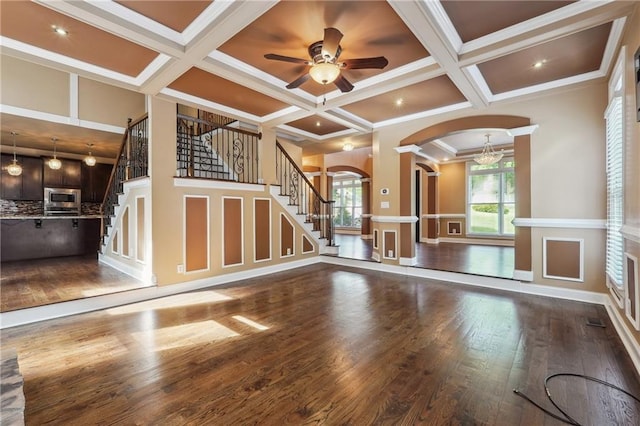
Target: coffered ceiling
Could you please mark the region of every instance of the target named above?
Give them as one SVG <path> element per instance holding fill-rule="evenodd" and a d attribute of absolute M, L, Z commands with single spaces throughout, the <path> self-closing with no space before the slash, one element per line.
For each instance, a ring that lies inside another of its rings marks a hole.
<path fill-rule="evenodd" d="M 412 119 L 468 108 L 481 109 L 495 102 L 606 77 L 628 16 L 636 5 L 633 1 L 316 1 L 115 1 L 2 1 L 0 33 L 2 53 L 129 89 L 155 95 L 230 116 L 251 124 L 277 128 L 278 133 L 298 142 L 307 153 L 334 151 L 344 137 L 366 146 L 366 135 L 375 129 Z M 322 85 L 310 79 L 293 91 L 284 87 L 308 71 L 308 65 L 264 59 L 267 52 L 309 60 L 307 46 L 323 38 L 323 30 L 332 26 L 343 32 L 341 59 L 383 56 L 390 62 L 384 69 L 342 70 L 342 74 L 356 87 L 344 94 L 332 84 Z M 51 28 L 55 26 L 69 31 L 66 36 L 57 35 Z"/>

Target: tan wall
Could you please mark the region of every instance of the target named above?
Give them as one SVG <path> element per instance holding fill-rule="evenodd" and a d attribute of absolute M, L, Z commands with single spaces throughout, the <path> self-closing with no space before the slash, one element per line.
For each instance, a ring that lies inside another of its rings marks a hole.
<path fill-rule="evenodd" d="M 466 209 L 465 197 L 466 191 L 466 163 L 462 162 L 458 163 L 440 164 L 440 175 L 438 178 L 438 197 L 440 214 L 458 214 L 465 213 Z"/>
<path fill-rule="evenodd" d="M 70 78 L 68 73 L 45 67 L 4 55 L 0 57 L 1 88 L 2 104 L 64 116 L 68 116 L 70 111 Z"/>
<path fill-rule="evenodd" d="M 325 155 L 324 158 L 324 167 L 328 168 L 338 166 L 351 166 L 363 171 L 371 177 L 372 171 L 372 165 L 373 163 L 371 155 L 372 151 L 370 147 L 365 148 L 359 148 L 349 152 L 343 151 Z"/>
<path fill-rule="evenodd" d="M 126 127 L 127 118 L 134 120 L 142 116 L 145 112 L 145 96 L 142 94 L 119 88 L 95 81 L 83 78 L 79 78 L 78 87 L 78 114 L 80 119 L 123 127 Z"/>
<path fill-rule="evenodd" d="M 269 187 L 265 184 L 263 191 L 249 191 L 214 189 L 174 186 L 175 154 L 175 103 L 152 98 L 150 111 L 151 123 L 151 173 L 152 179 L 154 274 L 159 285 L 166 285 L 195 280 L 297 260 L 317 255 L 318 251 L 317 246 L 313 253 L 302 254 L 302 236 L 303 230 L 294 219 L 288 216 L 294 227 L 294 256 L 280 258 L 280 213 L 286 213 L 274 199 L 271 203 L 271 261 L 255 262 L 253 202 L 254 197 L 263 198 L 270 198 Z M 209 196 L 210 214 L 209 212 L 210 226 L 209 237 L 211 249 L 209 270 L 185 274 L 177 272 L 177 266 L 183 263 L 183 199 L 185 195 L 202 196 Z M 243 264 L 223 267 L 223 203 L 224 197 L 242 197 L 243 214 L 242 231 L 244 237 L 242 246 Z"/>

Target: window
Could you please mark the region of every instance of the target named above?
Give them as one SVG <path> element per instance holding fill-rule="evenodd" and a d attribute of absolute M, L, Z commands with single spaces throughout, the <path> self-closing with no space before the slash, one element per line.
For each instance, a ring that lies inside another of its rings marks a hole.
<path fill-rule="evenodd" d="M 610 94 L 610 102 L 605 112 L 606 128 L 606 167 L 607 189 L 607 225 L 606 248 L 606 272 L 609 279 L 619 290 L 623 288 L 623 264 L 624 260 L 623 245 L 623 239 L 620 230 L 623 225 L 624 192 L 623 165 L 623 118 L 623 104 L 622 99 L 623 87 L 622 72 L 614 72 Z"/>
<path fill-rule="evenodd" d="M 361 227 L 362 215 L 362 188 L 359 179 L 355 178 L 334 178 L 333 185 L 333 199 L 335 202 L 333 212 L 333 222 L 336 227 L 348 228 L 352 227 L 357 228 Z"/>
<path fill-rule="evenodd" d="M 468 163 L 468 185 L 467 192 L 468 196 L 467 209 L 467 234 L 502 236 L 513 236 L 515 230 L 512 221 L 515 216 L 515 174 L 514 170 L 515 164 L 513 158 L 503 158 L 500 162 L 490 165 L 480 165 L 473 163 Z"/>

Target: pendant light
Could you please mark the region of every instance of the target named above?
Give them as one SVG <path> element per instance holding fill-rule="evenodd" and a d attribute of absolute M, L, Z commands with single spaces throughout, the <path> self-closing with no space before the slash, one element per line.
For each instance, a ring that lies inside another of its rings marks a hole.
<path fill-rule="evenodd" d="M 13 140 L 13 157 L 12 164 L 10 164 L 7 168 L 9 175 L 14 176 L 20 176 L 22 173 L 22 167 L 17 163 L 16 152 L 16 147 L 15 136 L 18 134 L 14 131 L 11 132 L 11 133 Z"/>
<path fill-rule="evenodd" d="M 57 159 L 56 152 L 56 144 L 57 138 L 53 137 L 51 139 L 53 143 L 54 147 L 54 157 L 48 161 L 48 164 L 51 169 L 56 170 L 60 169 L 62 165 L 61 160 Z"/>
<path fill-rule="evenodd" d="M 89 155 L 86 157 L 84 159 L 85 164 L 90 167 L 95 166 L 97 160 L 96 159 L 92 154 L 91 149 L 94 144 L 90 143 L 87 143 L 87 145 L 89 149 Z"/>

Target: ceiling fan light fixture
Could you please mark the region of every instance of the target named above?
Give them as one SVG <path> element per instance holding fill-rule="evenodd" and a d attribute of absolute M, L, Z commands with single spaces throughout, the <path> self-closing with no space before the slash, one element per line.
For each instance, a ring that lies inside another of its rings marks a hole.
<path fill-rule="evenodd" d="M 13 138 L 13 157 L 12 164 L 10 164 L 7 168 L 7 172 L 12 176 L 20 176 L 22 173 L 22 167 L 17 162 L 16 153 L 16 149 L 15 136 L 18 134 L 14 131 L 12 131 L 11 134 Z"/>
<path fill-rule="evenodd" d="M 481 153 L 474 156 L 474 161 L 481 165 L 491 165 L 496 163 L 501 160 L 504 155 L 504 150 L 499 152 L 495 152 L 489 140 L 490 135 L 486 134 L 485 136 L 487 139 L 484 144 L 483 149 Z"/>
<path fill-rule="evenodd" d="M 309 73 L 314 81 L 318 82 L 317 83 L 325 85 L 334 82 L 340 73 L 340 69 L 339 65 L 333 63 L 327 62 L 322 62 L 313 65 L 309 71 Z"/>

